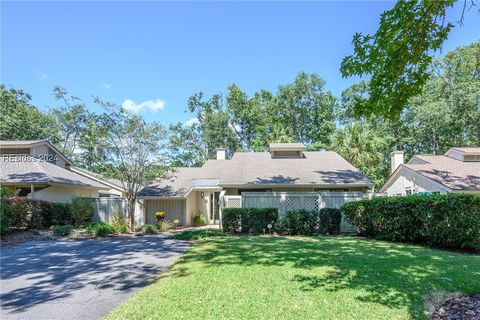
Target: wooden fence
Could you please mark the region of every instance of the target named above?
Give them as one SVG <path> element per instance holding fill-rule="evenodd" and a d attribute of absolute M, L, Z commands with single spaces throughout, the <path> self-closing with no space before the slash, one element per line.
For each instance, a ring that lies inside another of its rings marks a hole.
<path fill-rule="evenodd" d="M 89 198 L 94 208 L 94 214 L 92 218 L 92 222 L 97 222 L 102 221 L 111 222 L 114 213 L 121 214 L 125 219 L 127 216 L 127 200 L 123 198 Z M 134 211 L 134 223 L 136 226 L 140 226 L 146 223 L 143 204 L 143 200 L 137 200 Z"/>

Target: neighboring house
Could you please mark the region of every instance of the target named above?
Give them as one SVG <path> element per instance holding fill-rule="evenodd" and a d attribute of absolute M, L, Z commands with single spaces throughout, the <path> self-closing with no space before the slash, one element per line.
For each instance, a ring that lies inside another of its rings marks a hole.
<path fill-rule="evenodd" d="M 98 175 L 86 170 L 76 167 L 74 163 L 64 155 L 48 141 L 38 140 L 36 141 L 0 141 L 0 184 L 14 190 L 19 190 L 20 195 L 35 199 L 57 202 L 70 202 L 77 197 L 87 197 L 96 198 L 100 196 L 123 196 L 123 188 L 115 181 L 105 179 Z"/>
<path fill-rule="evenodd" d="M 403 195 L 429 193 L 438 193 L 443 194 L 451 192 L 464 192 L 478 194 L 480 195 L 480 148 L 466 148 L 457 147 L 449 149 L 444 155 L 415 155 L 405 165 L 403 162 L 403 152 L 399 151 L 395 151 L 391 155 L 392 174 L 387 181 L 378 192 L 390 195 Z"/>
<path fill-rule="evenodd" d="M 295 143 L 271 144 L 269 152 L 236 152 L 231 159 L 227 159 L 225 149 L 217 149 L 217 160 L 208 160 L 202 167 L 194 168 L 174 168 L 170 176 L 141 190 L 138 197 L 144 200 L 144 216 L 145 223 L 151 223 L 155 221 L 155 211 L 165 211 L 169 220 L 178 219 L 182 225 L 190 225 L 195 214 L 199 213 L 205 215 L 210 223 L 218 222 L 221 208 L 224 204 L 227 197 L 236 197 L 241 201 L 241 196 L 247 193 L 257 192 L 286 198 L 287 194 L 298 193 L 298 200 L 303 196 L 308 197 L 310 202 L 317 201 L 314 193 L 333 193 L 347 196 L 355 194 L 365 195 L 372 191 L 373 185 L 363 174 L 335 152 L 328 151 L 322 152 L 306 152 L 302 144 Z M 272 206 L 272 202 L 266 201 L 264 206 Z"/>

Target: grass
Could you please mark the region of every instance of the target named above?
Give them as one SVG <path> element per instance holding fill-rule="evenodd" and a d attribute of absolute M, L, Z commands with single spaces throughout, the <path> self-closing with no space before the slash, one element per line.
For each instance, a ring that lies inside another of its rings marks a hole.
<path fill-rule="evenodd" d="M 232 237 L 223 236 L 200 240 L 154 283 L 141 290 L 129 300 L 107 315 L 107 319 L 339 319 L 426 319 L 423 304 L 424 297 L 437 291 L 474 293 L 480 291 L 480 256 L 437 250 L 424 247 L 348 237 Z"/>

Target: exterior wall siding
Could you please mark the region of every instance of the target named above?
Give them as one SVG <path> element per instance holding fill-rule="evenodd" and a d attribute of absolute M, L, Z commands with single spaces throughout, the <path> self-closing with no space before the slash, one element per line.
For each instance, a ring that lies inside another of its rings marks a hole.
<path fill-rule="evenodd" d="M 446 188 L 443 188 L 437 184 L 419 174 L 410 171 L 404 168 L 400 168 L 399 174 L 397 178 L 390 186 L 386 191 L 388 195 L 406 195 L 406 188 L 411 188 L 413 195 L 421 192 L 438 192 L 442 194 L 448 193 L 450 191 Z"/>
<path fill-rule="evenodd" d="M 185 199 L 162 199 L 160 200 L 145 200 L 146 219 L 145 223 L 149 224 L 156 223 L 155 212 L 160 211 L 165 212 L 165 217 L 168 221 L 172 221 L 178 219 L 181 225 L 186 225 L 186 203 Z"/>
<path fill-rule="evenodd" d="M 87 188 L 68 186 L 50 186 L 46 188 L 38 191 L 35 191 L 33 197 L 31 193 L 26 197 L 33 199 L 43 200 L 53 202 L 70 203 L 74 199 L 78 197 L 98 198 L 98 190 Z"/>

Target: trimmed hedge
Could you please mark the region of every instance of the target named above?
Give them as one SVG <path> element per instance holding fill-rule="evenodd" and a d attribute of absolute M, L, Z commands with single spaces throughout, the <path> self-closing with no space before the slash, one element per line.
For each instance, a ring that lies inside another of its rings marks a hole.
<path fill-rule="evenodd" d="M 92 205 L 88 203 L 88 200 L 82 199 L 75 199 L 74 204 L 54 203 L 41 200 L 29 199 L 26 197 L 20 197 L 16 197 L 2 198 L 0 205 L 0 234 L 4 235 L 16 230 L 45 229 L 53 225 L 69 225 L 78 224 L 90 221 L 94 209 Z"/>
<path fill-rule="evenodd" d="M 318 211 L 300 210 L 294 211 L 288 211 L 281 217 L 280 222 L 280 230 L 286 232 L 290 235 L 304 235 L 308 236 L 317 234 L 319 222 L 318 215 Z"/>
<path fill-rule="evenodd" d="M 319 229 L 319 233 L 324 234 L 339 234 L 341 225 L 342 215 L 340 209 L 332 208 L 322 208 L 319 213 L 319 222 L 320 220 Z"/>
<path fill-rule="evenodd" d="M 480 197 L 475 195 L 450 193 L 446 195 L 416 195 L 401 197 L 379 197 L 368 200 L 362 200 L 344 204 L 341 209 L 347 219 L 360 235 L 385 240 L 403 242 L 424 243 L 437 246 L 457 248 L 474 248 L 480 244 Z"/>
<path fill-rule="evenodd" d="M 268 230 L 267 226 L 270 224 L 274 225 L 278 219 L 278 208 L 226 208 L 222 210 L 222 226 L 225 232 L 236 233 L 234 232 L 251 233 L 258 234 Z"/>

